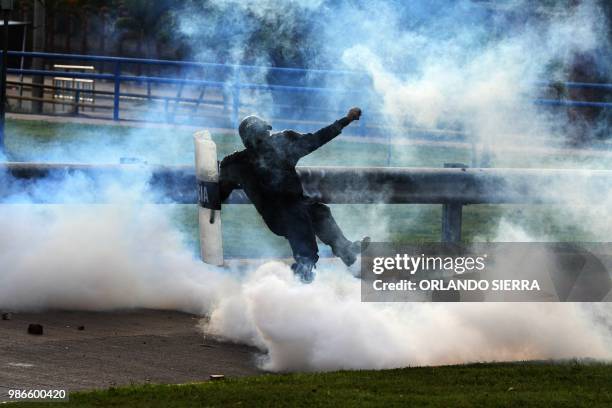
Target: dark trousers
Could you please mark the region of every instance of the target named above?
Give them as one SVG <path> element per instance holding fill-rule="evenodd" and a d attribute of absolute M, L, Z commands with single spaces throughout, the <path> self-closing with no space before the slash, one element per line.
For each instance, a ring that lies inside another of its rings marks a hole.
<path fill-rule="evenodd" d="M 306 198 L 302 200 L 297 200 L 284 208 L 282 216 L 284 223 L 284 235 L 289 241 L 294 257 L 297 261 L 302 258 L 314 263 L 319 259 L 316 238 L 317 236 L 322 242 L 331 247 L 333 252 L 337 253 L 351 243 L 344 235 L 332 216 L 330 208 L 326 205 L 311 199 Z"/>

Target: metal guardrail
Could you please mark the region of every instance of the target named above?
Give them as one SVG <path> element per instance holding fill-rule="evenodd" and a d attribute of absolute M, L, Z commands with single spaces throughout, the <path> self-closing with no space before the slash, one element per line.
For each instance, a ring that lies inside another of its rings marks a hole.
<path fill-rule="evenodd" d="M 566 191 L 569 186 L 578 186 L 580 192 L 589 194 L 588 203 L 596 203 L 598 198 L 604 198 L 609 194 L 612 183 L 612 171 L 602 170 L 578 170 L 479 168 L 414 168 L 380 167 L 297 167 L 306 193 L 326 203 L 444 204 L 442 216 L 442 242 L 458 242 L 461 238 L 462 207 L 471 204 L 494 204 L 513 203 L 536 204 L 549 203 L 572 204 Z M 0 186 L 0 201 L 11 197 L 12 204 L 19 201 L 31 203 L 105 202 L 103 186 L 107 180 L 147 180 L 157 203 L 171 203 L 194 204 L 198 202 L 196 177 L 193 166 L 94 165 L 86 164 L 0 163 L 0 179 L 7 174 Z M 59 182 L 70 175 L 79 175 L 88 178 L 91 187 L 86 197 L 76 196 L 54 196 L 50 194 L 38 195 L 38 182 L 44 179 L 46 183 Z M 243 191 L 233 191 L 226 204 L 246 204 L 250 203 Z"/>

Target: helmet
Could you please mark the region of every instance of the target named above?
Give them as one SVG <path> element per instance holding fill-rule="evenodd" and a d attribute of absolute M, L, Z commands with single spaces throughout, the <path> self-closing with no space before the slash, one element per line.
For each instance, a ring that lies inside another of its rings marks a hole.
<path fill-rule="evenodd" d="M 260 141 L 269 136 L 272 126 L 257 116 L 250 115 L 242 120 L 239 126 L 239 134 L 246 148 L 254 148 L 258 145 Z"/>

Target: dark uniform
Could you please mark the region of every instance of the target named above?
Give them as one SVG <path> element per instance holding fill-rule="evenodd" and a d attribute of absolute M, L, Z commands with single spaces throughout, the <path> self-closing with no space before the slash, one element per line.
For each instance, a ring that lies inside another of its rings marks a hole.
<path fill-rule="evenodd" d="M 308 265 L 312 268 L 319 258 L 316 237 L 332 248 L 334 254 L 341 257 L 345 263 L 352 264 L 355 260 L 352 247 L 353 243 L 345 237 L 332 216 L 328 206 L 305 196 L 300 179 L 295 167 L 299 160 L 339 135 L 344 127 L 350 123 L 352 119 L 345 117 L 314 133 L 303 134 L 290 130 L 270 134 L 271 127 L 259 118 L 251 116 L 245 119 L 240 126 L 240 133 L 246 148 L 224 158 L 221 163 L 220 181 L 221 201 L 225 200 L 234 188 L 242 188 L 273 233 L 287 238 L 291 247 L 297 264 Z"/>

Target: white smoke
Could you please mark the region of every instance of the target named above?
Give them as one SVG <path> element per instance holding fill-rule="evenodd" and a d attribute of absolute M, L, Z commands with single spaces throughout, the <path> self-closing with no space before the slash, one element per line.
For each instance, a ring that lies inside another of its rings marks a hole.
<path fill-rule="evenodd" d="M 262 366 L 268 370 L 285 371 L 389 368 L 420 365 L 463 363 L 469 361 L 497 361 L 586 357 L 609 359 L 612 355 L 609 332 L 595 326 L 589 313 L 579 306 L 568 304 L 436 304 L 360 303 L 360 282 L 340 269 L 321 269 L 318 281 L 306 287 L 294 281 L 288 268 L 272 263 L 261 267 L 243 282 L 240 294 L 225 298 L 213 312 L 209 321 L 203 323 L 204 332 L 258 346 L 267 353 Z"/>
<path fill-rule="evenodd" d="M 405 30 L 393 10 L 383 13 L 375 26 L 366 25 L 360 29 L 372 35 L 371 39 L 344 49 L 342 60 L 346 66 L 364 70 L 370 74 L 375 91 L 381 99 L 382 110 L 395 125 L 411 124 L 427 128 L 434 128 L 457 124 L 469 132 L 475 141 L 486 144 L 496 150 L 510 146 L 545 145 L 554 134 L 554 122 L 560 122 L 559 115 L 551 118 L 542 110 L 530 105 L 530 100 L 541 97 L 546 89 L 537 82 L 556 74 L 551 68 L 551 64 L 570 63 L 572 56 L 581 53 L 593 53 L 606 42 L 605 20 L 595 3 L 586 1 L 560 12 L 535 19 L 536 9 L 531 9 L 533 15 L 529 17 L 529 7 L 524 4 L 508 4 L 509 10 L 525 10 L 524 20 L 505 27 L 502 35 L 491 33 L 484 35 L 476 28 L 469 28 L 459 23 L 460 6 L 448 7 L 456 13 L 445 28 L 429 21 L 423 30 Z M 447 31 L 447 36 L 439 38 L 439 29 Z M 410 57 L 413 64 L 403 62 Z"/>
<path fill-rule="evenodd" d="M 0 238 L 0 308 L 12 310 L 42 310 L 50 308 L 81 310 L 106 310 L 138 307 L 171 309 L 202 313 L 208 311 L 216 300 L 236 284 L 234 277 L 213 268 L 207 268 L 197 261 L 184 246 L 181 235 L 171 224 L 167 214 L 154 206 L 135 205 L 129 204 L 82 206 L 3 205 L 0 214 L 1 231 Z"/>
<path fill-rule="evenodd" d="M 75 206 L 4 205 L 0 214 L 0 266 L 0 310 L 42 310 L 53 308 L 76 310 L 108 310 L 130 308 L 156 308 L 180 310 L 207 315 L 202 324 L 205 334 L 259 347 L 264 355 L 261 367 L 274 371 L 287 371 L 380 368 L 477 361 L 588 357 L 604 359 L 612 358 L 609 329 L 598 324 L 588 309 L 577 304 L 448 304 L 366 303 L 360 302 L 360 281 L 349 274 L 343 267 L 319 266 L 317 280 L 311 285 L 303 285 L 294 278 L 288 266 L 277 262 L 268 263 L 242 276 L 234 271 L 203 265 L 184 244 L 163 206 L 124 205 Z"/>

